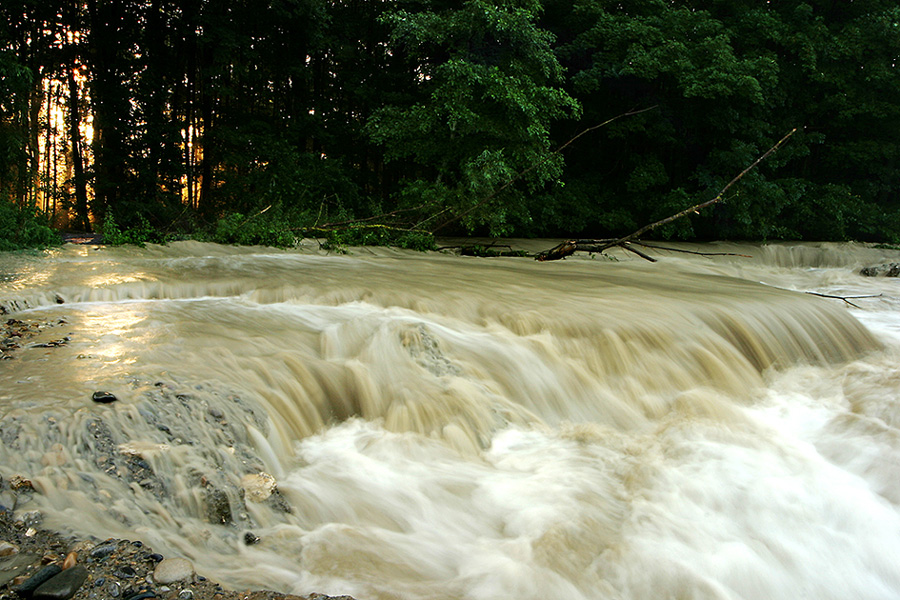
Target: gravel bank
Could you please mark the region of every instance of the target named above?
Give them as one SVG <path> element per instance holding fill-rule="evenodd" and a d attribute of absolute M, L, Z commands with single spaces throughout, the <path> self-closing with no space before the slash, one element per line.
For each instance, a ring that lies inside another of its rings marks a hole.
<path fill-rule="evenodd" d="M 89 600 L 105 599 L 122 600 L 269 600 L 354 600 L 348 596 L 332 597 L 319 594 L 303 597 L 267 591 L 245 591 L 227 590 L 215 582 L 196 574 L 188 561 L 175 557 L 167 559 L 139 541 L 119 540 L 79 540 L 35 527 L 38 515 L 29 512 L 17 517 L 9 510 L 0 505 L 0 600 L 27 598 L 34 600 Z M 46 576 L 47 581 L 38 585 L 37 581 Z"/>

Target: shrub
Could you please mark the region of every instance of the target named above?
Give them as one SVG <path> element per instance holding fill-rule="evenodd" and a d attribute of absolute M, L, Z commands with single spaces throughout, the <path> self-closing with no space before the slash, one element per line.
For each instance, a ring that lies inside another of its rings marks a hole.
<path fill-rule="evenodd" d="M 0 251 L 6 251 L 33 248 L 46 248 L 52 246 L 60 245 L 62 241 L 58 233 L 49 226 L 49 218 L 32 204 L 20 205 L 8 200 L 0 200 Z"/>

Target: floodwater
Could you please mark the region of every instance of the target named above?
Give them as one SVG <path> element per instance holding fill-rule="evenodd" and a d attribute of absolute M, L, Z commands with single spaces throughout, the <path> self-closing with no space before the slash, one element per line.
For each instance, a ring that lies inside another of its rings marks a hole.
<path fill-rule="evenodd" d="M 24 510 L 41 510 L 45 525 L 80 535 L 142 539 L 167 556 L 188 557 L 200 573 L 231 587 L 404 599 L 895 599 L 900 592 L 900 279 L 861 277 L 860 267 L 900 261 L 900 252 L 850 244 L 707 245 L 690 248 L 748 256 L 704 256 L 653 250 L 657 264 L 614 253 L 613 259 L 583 255 L 547 264 L 524 258 L 473 258 L 385 249 L 355 249 L 346 254 L 327 254 L 311 242 L 291 251 L 182 242 L 142 249 L 69 246 L 40 255 L 0 254 L 0 307 L 38 332 L 0 363 L 0 477 L 22 475 L 37 488 Z M 91 401 L 94 391 L 112 392 L 119 400 L 108 405 Z M 519 242 L 533 252 L 556 242 Z"/>

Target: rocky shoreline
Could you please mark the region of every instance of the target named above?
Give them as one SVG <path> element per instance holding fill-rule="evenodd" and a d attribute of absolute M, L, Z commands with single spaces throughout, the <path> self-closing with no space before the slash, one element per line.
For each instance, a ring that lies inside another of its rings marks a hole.
<path fill-rule="evenodd" d="M 354 600 L 348 596 L 335 597 L 318 594 L 303 597 L 263 590 L 247 591 L 227 590 L 217 583 L 195 573 L 190 561 L 175 557 L 166 558 L 139 541 L 110 539 L 104 540 L 81 540 L 39 528 L 40 514 L 35 512 L 16 515 L 4 506 L 0 506 L 0 600 L 30 599 L 35 600 L 93 600 L 100 599 L 129 600 L 304 600 Z"/>

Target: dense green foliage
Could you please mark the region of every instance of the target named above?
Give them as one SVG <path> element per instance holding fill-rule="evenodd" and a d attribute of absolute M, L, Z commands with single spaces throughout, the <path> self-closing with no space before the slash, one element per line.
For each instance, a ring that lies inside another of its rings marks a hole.
<path fill-rule="evenodd" d="M 8 201 L 0 200 L 0 251 L 7 251 L 31 248 L 44 248 L 62 244 L 62 240 L 59 234 L 50 227 L 47 217 L 32 206 L 20 206 Z"/>
<path fill-rule="evenodd" d="M 90 221 L 114 243 L 142 243 L 197 230 L 220 242 L 289 245 L 300 235 L 319 230 L 335 248 L 356 243 L 393 243 L 428 248 L 431 233 L 606 236 L 622 234 L 714 196 L 726 183 L 791 129 L 800 128 L 790 143 L 742 179 L 719 205 L 654 232 L 667 237 L 900 240 L 900 6 L 887 0 L 754 2 L 747 0 L 383 0 L 123 0 L 7 0 L 0 6 L 0 197 L 27 208 L 51 171 L 40 162 L 56 147 L 69 172 L 60 203 L 83 228 Z M 577 134 L 624 113 L 651 108 L 592 130 L 558 153 Z M 46 106 L 65 116 L 65 126 L 50 122 Z M 59 143 L 43 142 L 53 127 Z"/>

